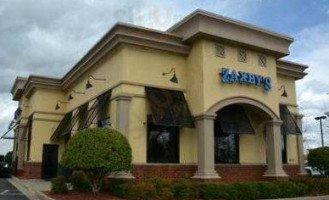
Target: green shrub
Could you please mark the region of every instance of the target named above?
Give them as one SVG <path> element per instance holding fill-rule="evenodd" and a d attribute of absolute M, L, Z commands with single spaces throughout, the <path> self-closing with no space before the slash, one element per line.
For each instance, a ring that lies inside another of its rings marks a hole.
<path fill-rule="evenodd" d="M 277 184 L 276 184 L 272 182 L 258 182 L 257 185 L 259 193 L 259 199 L 271 199 L 280 198 L 280 196 L 281 198 L 280 189 Z"/>
<path fill-rule="evenodd" d="M 157 196 L 155 186 L 154 188 L 154 184 L 146 182 L 144 183 L 138 183 L 133 185 L 130 189 L 130 190 L 129 194 L 128 199 L 141 200 L 146 200 L 155 198 Z"/>
<path fill-rule="evenodd" d="M 317 148 L 309 150 L 308 159 L 308 164 L 313 168 L 320 172 L 323 175 L 329 175 L 329 147 L 321 147 Z"/>
<path fill-rule="evenodd" d="M 73 190 L 81 192 L 84 192 L 91 191 L 91 188 L 87 178 L 83 171 L 74 171 L 71 176 L 70 179 L 71 184 L 72 182 Z"/>
<path fill-rule="evenodd" d="M 133 185 L 133 183 L 116 183 L 118 184 L 113 184 L 111 187 L 111 193 L 121 198 L 129 198 L 131 189 Z"/>
<path fill-rule="evenodd" d="M 258 199 L 259 195 L 260 197 L 260 192 L 259 192 L 257 183 L 247 182 L 243 182 L 239 183 L 234 183 L 233 186 L 235 190 L 236 192 L 237 190 L 237 199 L 242 200 L 251 200 Z"/>
<path fill-rule="evenodd" d="M 180 180 L 175 180 L 172 185 L 172 189 L 173 195 L 175 198 L 196 198 L 200 195 L 198 195 L 198 191 L 197 184 L 196 184 L 189 180 L 185 179 L 178 179 Z"/>
<path fill-rule="evenodd" d="M 305 191 L 306 195 L 312 195 L 310 196 L 319 195 L 329 195 L 329 178 L 318 178 L 305 177 L 301 178 L 296 178 L 291 180 L 291 181 L 302 185 L 305 187 Z"/>
<path fill-rule="evenodd" d="M 68 192 L 67 184 L 66 186 L 67 181 L 66 177 L 62 176 L 58 176 L 58 177 L 51 180 L 51 192 L 52 192 L 56 194 L 63 194 Z"/>
<path fill-rule="evenodd" d="M 306 187 L 302 184 L 296 183 L 289 181 L 279 181 L 274 183 L 279 187 L 280 192 L 280 196 L 281 198 L 296 197 L 305 195 L 305 193 Z"/>
<path fill-rule="evenodd" d="M 238 193 L 235 189 L 232 184 L 218 183 L 201 183 L 203 184 L 199 184 L 199 194 L 200 198 L 205 199 L 237 199 Z"/>
<path fill-rule="evenodd" d="M 167 179 L 155 179 L 151 182 L 153 182 L 156 192 L 157 196 L 158 199 L 163 200 L 169 200 L 174 198 L 174 196 L 172 190 L 172 181 Z"/>
<path fill-rule="evenodd" d="M 113 129 L 101 128 L 91 128 L 80 131 L 71 138 L 67 145 L 63 155 L 61 164 L 67 168 L 84 171 L 90 183 L 94 193 L 98 193 L 102 186 L 104 178 L 106 173 L 129 170 L 131 166 L 132 156 L 131 148 L 126 138 L 120 133 Z"/>

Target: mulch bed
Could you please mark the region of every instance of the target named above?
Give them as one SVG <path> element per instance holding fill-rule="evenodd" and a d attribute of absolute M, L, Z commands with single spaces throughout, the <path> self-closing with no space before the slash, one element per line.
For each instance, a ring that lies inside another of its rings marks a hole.
<path fill-rule="evenodd" d="M 97 195 L 96 195 L 89 193 L 71 192 L 67 194 L 54 194 L 49 191 L 45 191 L 44 193 L 48 196 L 54 199 L 59 200 L 124 200 L 106 193 L 101 193 Z"/>

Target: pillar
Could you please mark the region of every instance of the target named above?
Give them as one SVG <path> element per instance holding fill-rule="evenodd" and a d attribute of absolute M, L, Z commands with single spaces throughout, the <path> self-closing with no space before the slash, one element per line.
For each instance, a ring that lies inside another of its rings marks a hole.
<path fill-rule="evenodd" d="M 264 176 L 269 177 L 286 177 L 287 175 L 283 169 L 282 162 L 281 140 L 281 129 L 282 121 L 269 121 L 265 123 L 266 129 L 266 133 L 267 153 L 267 170 L 264 175 Z"/>
<path fill-rule="evenodd" d="M 130 110 L 130 105 L 132 98 L 131 96 L 127 95 L 119 95 L 116 99 L 117 106 L 116 113 L 116 129 L 120 132 L 129 140 L 129 126 L 130 114 L 129 116 Z M 135 178 L 131 173 L 130 171 L 123 171 L 119 172 L 111 173 L 110 178 L 123 179 L 133 179 Z"/>
<path fill-rule="evenodd" d="M 303 140 L 302 129 L 302 121 L 303 115 L 296 115 L 297 126 L 298 126 L 301 132 L 301 134 L 297 135 L 297 142 L 298 154 L 298 158 L 300 169 L 300 175 L 307 175 L 307 173 L 305 169 L 304 156 Z"/>
<path fill-rule="evenodd" d="M 130 105 L 132 98 L 131 96 L 125 95 L 121 95 L 116 98 L 117 105 L 116 116 L 116 126 L 117 130 L 121 132 L 123 134 L 128 138 L 129 132 L 129 115 Z"/>
<path fill-rule="evenodd" d="M 195 117 L 196 126 L 198 135 L 198 169 L 196 173 L 192 178 L 199 179 L 219 179 L 220 177 L 215 170 L 214 144 L 214 120 L 216 117 L 216 115 L 207 114 L 203 114 Z"/>
<path fill-rule="evenodd" d="M 16 130 L 17 132 L 17 141 L 18 139 L 17 148 L 17 154 L 16 152 L 17 158 L 17 169 L 19 170 L 23 170 L 24 158 L 24 150 L 26 138 L 27 136 L 22 135 L 24 134 L 25 125 L 19 125 Z"/>

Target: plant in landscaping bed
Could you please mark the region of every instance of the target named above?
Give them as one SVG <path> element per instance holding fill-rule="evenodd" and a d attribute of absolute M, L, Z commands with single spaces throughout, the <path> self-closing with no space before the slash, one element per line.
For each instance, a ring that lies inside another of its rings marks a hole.
<path fill-rule="evenodd" d="M 131 148 L 126 138 L 119 132 L 112 129 L 100 128 L 89 128 L 81 131 L 74 135 L 68 143 L 62 157 L 62 165 L 68 168 L 83 171 L 86 175 L 93 192 L 94 193 L 98 193 L 102 186 L 104 178 L 106 173 L 130 170 L 132 158 Z"/>
<path fill-rule="evenodd" d="M 309 150 L 308 159 L 308 164 L 313 168 L 318 171 L 323 175 L 329 176 L 329 147 L 318 147 L 320 148 L 311 149 Z"/>
<path fill-rule="evenodd" d="M 83 171 L 74 171 L 70 177 L 70 182 L 72 183 L 73 189 L 73 190 L 77 191 L 82 192 L 90 191 L 91 189 L 89 182 L 86 176 Z"/>
<path fill-rule="evenodd" d="M 173 182 L 172 187 L 173 196 L 176 198 L 188 198 L 190 199 L 199 197 L 197 184 L 189 180 L 185 179 L 178 179 Z"/>
<path fill-rule="evenodd" d="M 302 185 L 305 187 L 305 191 L 306 195 L 313 195 L 311 196 L 318 195 L 329 195 L 329 179 L 327 178 L 315 178 L 307 177 L 303 177 L 301 178 L 297 178 L 291 179 L 291 181 Z"/>
<path fill-rule="evenodd" d="M 68 192 L 68 189 L 66 184 L 67 180 L 66 177 L 63 176 L 59 176 L 51 180 L 51 191 L 56 194 L 64 194 Z"/>

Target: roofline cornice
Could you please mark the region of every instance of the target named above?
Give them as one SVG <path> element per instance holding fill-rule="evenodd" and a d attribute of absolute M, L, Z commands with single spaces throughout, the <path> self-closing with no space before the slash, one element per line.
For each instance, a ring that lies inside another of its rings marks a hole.
<path fill-rule="evenodd" d="M 297 80 L 304 78 L 307 74 L 305 71 L 308 67 L 307 65 L 294 62 L 280 59 L 278 60 L 277 61 L 277 74 L 288 76 L 295 78 Z"/>
<path fill-rule="evenodd" d="M 167 28 L 167 32 L 172 32 L 176 29 L 184 24 L 194 17 L 199 15 L 206 16 L 213 19 L 218 20 L 224 21 L 228 23 L 234 24 L 243 28 L 244 28 L 264 33 L 265 34 L 271 35 L 275 37 L 280 37 L 280 38 L 288 40 L 292 42 L 294 41 L 294 38 L 288 35 L 280 33 L 267 29 L 257 26 L 238 20 L 221 15 L 206 11 L 201 9 L 198 9 L 188 15 L 168 29 Z"/>

